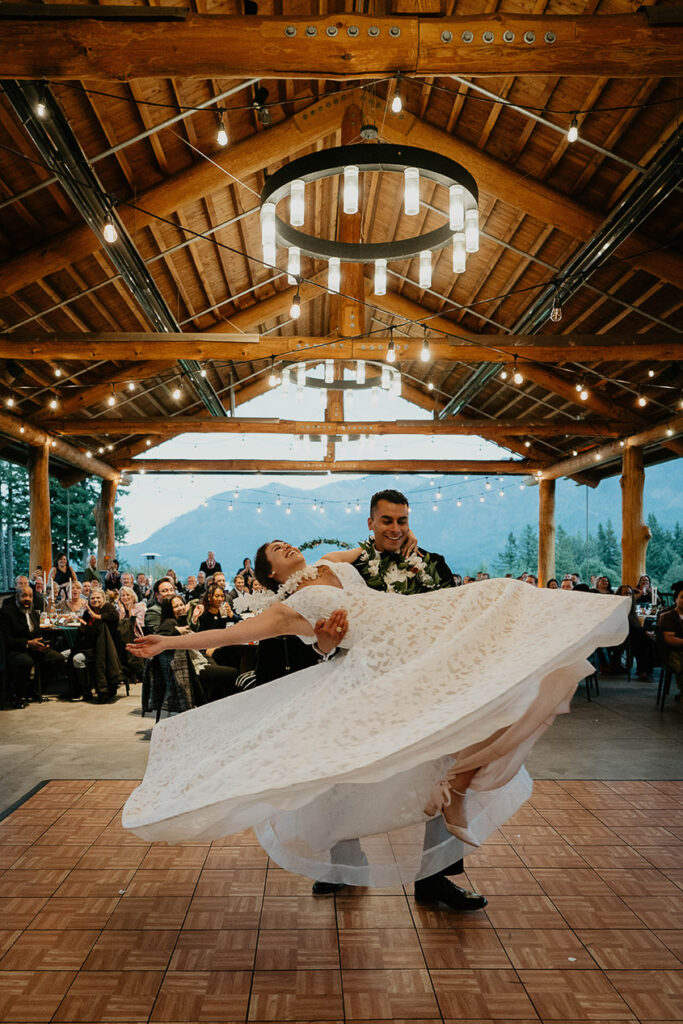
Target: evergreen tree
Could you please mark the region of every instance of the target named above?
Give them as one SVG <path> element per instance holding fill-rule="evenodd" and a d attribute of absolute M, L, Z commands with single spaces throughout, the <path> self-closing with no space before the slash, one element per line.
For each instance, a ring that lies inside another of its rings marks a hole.
<path fill-rule="evenodd" d="M 28 474 L 24 468 L 4 460 L 0 460 L 0 545 L 2 552 L 0 559 L 0 585 L 5 589 L 11 588 L 15 575 L 28 569 L 29 553 L 29 501 Z"/>
<path fill-rule="evenodd" d="M 517 542 L 513 532 L 509 532 L 505 547 L 498 555 L 494 564 L 496 572 L 503 576 L 508 573 L 516 577 L 519 573 L 518 568 L 519 556 Z"/>
<path fill-rule="evenodd" d="M 520 548 L 520 559 L 521 571 L 532 571 L 535 575 L 538 558 L 538 535 L 531 524 L 526 524 L 522 531 L 519 548 Z"/>

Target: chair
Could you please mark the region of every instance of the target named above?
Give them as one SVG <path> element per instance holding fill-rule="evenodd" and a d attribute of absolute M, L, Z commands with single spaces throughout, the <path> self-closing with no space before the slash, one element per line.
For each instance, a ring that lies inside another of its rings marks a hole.
<path fill-rule="evenodd" d="M 585 677 L 586 691 L 586 698 L 588 702 L 591 702 L 590 688 L 593 684 L 596 692 L 596 696 L 600 696 L 599 685 L 599 675 L 596 663 L 599 657 L 598 652 L 596 651 L 589 656 L 588 660 L 595 670 L 591 675 Z"/>
<path fill-rule="evenodd" d="M 660 712 L 663 712 L 665 700 L 669 692 L 673 675 L 673 670 L 669 662 L 669 650 L 661 630 L 658 625 L 655 628 L 655 641 L 660 664 L 660 672 L 657 696 L 657 705 L 660 709 Z"/>

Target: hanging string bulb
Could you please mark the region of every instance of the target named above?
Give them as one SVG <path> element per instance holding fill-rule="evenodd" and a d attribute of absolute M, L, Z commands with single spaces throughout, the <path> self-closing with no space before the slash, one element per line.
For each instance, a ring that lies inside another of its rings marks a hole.
<path fill-rule="evenodd" d="M 513 380 L 515 384 L 520 385 L 524 382 L 523 376 L 517 366 L 517 359 L 516 355 L 514 359 L 513 370 Z"/>
<path fill-rule="evenodd" d="M 228 144 L 228 133 L 225 124 L 223 110 L 217 110 L 217 130 L 216 141 L 219 146 L 224 147 Z"/>
<path fill-rule="evenodd" d="M 403 106 L 400 88 L 400 76 L 397 76 L 396 89 L 391 102 L 391 109 L 392 113 L 396 114 L 401 112 Z"/>
<path fill-rule="evenodd" d="M 300 285 L 299 280 L 297 280 L 297 290 L 293 298 L 289 313 L 291 319 L 298 319 L 301 312 L 301 297 L 299 289 Z"/>
<path fill-rule="evenodd" d="M 390 363 L 395 363 L 396 359 L 395 347 L 393 337 L 393 326 L 390 329 L 390 339 L 389 343 L 386 357 L 386 361 Z"/>
<path fill-rule="evenodd" d="M 433 382 L 429 381 L 427 386 L 429 391 L 433 391 L 434 390 L 434 386 Z"/>
<path fill-rule="evenodd" d="M 268 380 L 269 387 L 276 387 L 280 382 L 279 378 L 275 370 L 274 362 L 271 356 L 271 363 L 270 372 Z"/>
<path fill-rule="evenodd" d="M 579 132 L 578 129 L 578 122 L 576 116 L 574 116 L 570 124 L 567 134 L 567 140 L 569 143 L 573 143 L 577 141 Z"/>
<path fill-rule="evenodd" d="M 638 396 L 637 403 L 640 408 L 645 407 L 647 404 L 647 398 L 643 395 L 641 394 Z"/>
<path fill-rule="evenodd" d="M 131 381 L 129 381 L 127 385 L 127 390 L 130 392 L 134 392 L 136 388 L 136 386 L 135 382 Z M 206 372 L 207 371 L 204 371 L 204 376 Z"/>
<path fill-rule="evenodd" d="M 287 515 L 291 515 L 291 506 L 292 505 L 288 504 L 286 510 L 285 510 Z"/>
<path fill-rule="evenodd" d="M 47 115 L 47 88 L 46 84 L 43 84 L 40 90 L 38 99 L 35 110 L 36 114 L 39 118 L 44 119 Z"/>
<path fill-rule="evenodd" d="M 563 313 L 560 298 L 559 291 L 556 291 L 554 296 L 553 305 L 549 317 L 552 323 L 556 323 L 561 322 Z"/>
<path fill-rule="evenodd" d="M 64 372 L 60 369 L 62 368 L 56 367 L 54 371 L 54 373 L 55 377 L 59 378 L 62 376 L 62 372 Z"/>
<path fill-rule="evenodd" d="M 491 484 L 489 480 L 486 480 L 485 485 L 486 490 L 491 490 L 492 485 Z"/>
<path fill-rule="evenodd" d="M 115 243 L 118 239 L 118 232 L 111 211 L 108 215 L 103 228 L 103 240 L 109 244 Z"/>
<path fill-rule="evenodd" d="M 507 379 L 509 375 L 507 369 L 503 368 L 500 373 L 500 379 L 504 380 L 508 380 Z"/>
<path fill-rule="evenodd" d="M 312 505 L 312 509 L 313 511 L 317 511 L 318 506 L 317 499 L 314 499 L 314 501 Z"/>
<path fill-rule="evenodd" d="M 356 512 L 360 512 L 361 507 L 358 499 L 356 499 L 356 503 L 355 508 Z"/>
<path fill-rule="evenodd" d="M 279 494 L 278 493 L 276 500 L 276 506 L 280 506 L 281 504 L 281 499 Z"/>
<path fill-rule="evenodd" d="M 423 342 L 420 355 L 421 362 L 429 362 L 431 358 L 429 343 L 427 337 L 427 330 L 426 325 L 423 329 Z"/>
<path fill-rule="evenodd" d="M 57 399 L 53 397 L 49 402 L 49 408 L 53 410 L 57 408 L 58 404 Z"/>
<path fill-rule="evenodd" d="M 107 399 L 107 405 L 112 408 L 116 403 L 116 399 L 114 387 L 112 384 L 112 391 L 111 395 Z"/>

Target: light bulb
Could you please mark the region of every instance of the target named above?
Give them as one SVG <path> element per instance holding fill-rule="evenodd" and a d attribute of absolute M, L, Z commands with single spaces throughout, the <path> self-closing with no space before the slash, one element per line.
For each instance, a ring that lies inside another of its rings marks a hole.
<path fill-rule="evenodd" d="M 218 114 L 218 126 L 216 139 L 218 146 L 225 147 L 228 143 L 228 134 L 225 125 L 223 114 L 222 112 Z"/>
<path fill-rule="evenodd" d="M 575 384 L 575 389 L 578 393 L 579 392 L 582 390 L 583 386 L 584 385 L 580 382 L 579 382 Z"/>
<path fill-rule="evenodd" d="M 289 515 L 291 514 L 291 505 L 288 504 L 287 508 L 286 509 L 286 514 Z"/>
<path fill-rule="evenodd" d="M 294 296 L 290 310 L 290 318 L 294 319 L 298 319 L 300 315 L 301 311 L 301 297 L 298 291 Z"/>
<path fill-rule="evenodd" d="M 463 187 L 457 184 L 450 186 L 449 192 L 449 221 L 451 231 L 458 232 L 463 230 L 465 222 L 465 196 Z"/>
<path fill-rule="evenodd" d="M 357 360 L 356 365 L 356 382 L 359 386 L 365 384 L 366 376 L 366 365 L 364 360 Z"/>
<path fill-rule="evenodd" d="M 324 507 L 322 503 L 321 504 L 319 510 L 319 514 L 324 514 Z"/>
<path fill-rule="evenodd" d="M 398 397 L 402 396 L 401 395 L 401 374 L 397 371 L 393 371 L 392 376 L 390 390 L 391 393 Z"/>
<path fill-rule="evenodd" d="M 88 458 L 90 458 L 92 457 L 92 453 L 90 450 L 86 450 L 85 452 L 85 456 Z"/>
<path fill-rule="evenodd" d="M 256 510 L 257 514 L 261 514 L 262 512 L 261 504 L 259 503 L 257 504 L 257 508 Z"/>
<path fill-rule="evenodd" d="M 583 401 L 587 401 L 587 400 L 589 396 L 589 391 L 584 387 L 583 387 L 579 394 L 580 399 Z"/>
<path fill-rule="evenodd" d="M 466 252 L 465 235 L 462 233 L 456 233 L 453 237 L 453 272 L 457 274 L 463 273 L 466 268 Z"/>
<path fill-rule="evenodd" d="M 359 501 L 358 500 L 356 501 L 355 510 L 358 512 L 360 512 L 360 508 L 361 508 Z"/>
<path fill-rule="evenodd" d="M 435 502 L 432 507 L 433 512 L 437 512 L 438 508 L 438 506 Z"/>
<path fill-rule="evenodd" d="M 350 514 L 351 510 L 350 504 L 347 503 L 346 510 L 346 514 Z"/>
<path fill-rule="evenodd" d="M 202 378 L 206 378 L 207 374 L 207 372 L 205 368 L 201 368 L 200 371 L 200 375 Z"/>
<path fill-rule="evenodd" d="M 305 182 L 299 178 L 291 182 L 290 193 L 290 224 L 296 227 L 304 225 L 305 209 Z"/>
<path fill-rule="evenodd" d="M 649 378 L 653 378 L 655 375 L 655 371 L 651 369 L 649 370 L 648 371 L 648 376 Z"/>
<path fill-rule="evenodd" d="M 462 505 L 462 502 L 460 498 L 456 502 L 456 506 L 459 507 L 463 506 Z"/>
<path fill-rule="evenodd" d="M 114 450 L 114 446 L 111 444 L 109 444 L 106 446 L 108 451 L 112 451 Z M 54 441 L 53 444 L 55 443 Z"/>
<path fill-rule="evenodd" d="M 273 367 L 271 367 L 271 371 L 268 379 L 268 383 L 270 387 L 275 387 L 281 382 L 278 375 Z"/>
<path fill-rule="evenodd" d="M 15 403 L 15 399 L 13 397 L 9 397 L 6 401 L 6 405 L 10 408 L 14 407 Z"/>
<path fill-rule="evenodd" d="M 523 374 L 518 370 L 520 369 L 515 369 L 513 376 L 513 380 L 515 384 L 520 385 L 524 382 Z"/>
<path fill-rule="evenodd" d="M 478 209 L 474 207 L 467 210 L 465 214 L 465 241 L 466 251 L 469 253 L 477 252 L 479 248 L 479 226 Z"/>
<path fill-rule="evenodd" d="M 131 392 L 135 391 L 136 386 L 134 382 L 130 381 L 127 385 L 127 389 L 130 393 Z"/>
<path fill-rule="evenodd" d="M 175 400 L 179 400 L 181 396 L 181 389 L 179 388 L 175 388 L 172 393 L 172 396 Z"/>
<path fill-rule="evenodd" d="M 228 511 L 231 512 L 233 511 L 233 506 L 231 501 L 228 505 Z"/>
<path fill-rule="evenodd" d="M 508 376 L 508 373 L 506 369 L 503 369 L 500 374 L 500 379 L 505 380 L 507 380 Z"/>
<path fill-rule="evenodd" d="M 424 250 L 420 252 L 419 263 L 419 284 L 421 288 L 426 289 L 430 288 L 432 284 L 432 259 L 430 250 Z"/>
<path fill-rule="evenodd" d="M 480 496 L 480 503 L 484 503 L 485 501 L 485 500 L 484 496 Z"/>
<path fill-rule="evenodd" d="M 263 245 L 263 262 L 269 267 L 276 267 L 277 261 L 277 249 L 275 244 Z"/>
<path fill-rule="evenodd" d="M 106 243 L 112 244 L 116 242 L 118 238 L 118 233 L 115 225 L 111 219 L 108 219 L 103 228 L 103 237 Z"/>
<path fill-rule="evenodd" d="M 524 444 L 527 449 L 531 447 L 531 442 L 527 440 L 527 441 L 524 442 Z"/>
<path fill-rule="evenodd" d="M 265 203 L 261 208 L 260 216 L 261 226 L 262 245 L 264 249 L 270 246 L 274 247 L 276 244 L 276 226 L 275 222 L 276 214 L 276 208 L 274 203 Z"/>
<path fill-rule="evenodd" d="M 297 366 L 297 386 L 303 388 L 306 383 L 306 363 L 298 363 Z"/>
<path fill-rule="evenodd" d="M 578 455 L 578 451 L 576 450 L 572 450 L 572 456 L 575 457 Z"/>
<path fill-rule="evenodd" d="M 502 497 L 504 496 L 504 490 L 501 489 L 499 492 L 499 496 Z"/>
<path fill-rule="evenodd" d="M 103 454 L 105 449 L 103 448 L 105 447 L 99 447 L 98 450 L 98 454 Z"/>
<path fill-rule="evenodd" d="M 645 407 L 647 404 L 647 399 L 645 396 L 641 395 L 638 397 L 637 404 L 641 407 Z"/>
<path fill-rule="evenodd" d="M 424 338 L 423 343 L 420 354 L 420 358 L 422 362 L 430 362 L 431 357 L 430 349 L 428 339 Z"/>
<path fill-rule="evenodd" d="M 115 405 L 116 401 L 115 395 L 111 394 L 107 399 L 107 404 L 109 407 L 113 407 Z"/>
<path fill-rule="evenodd" d="M 392 99 L 391 105 L 391 109 L 392 113 L 400 113 L 402 109 L 402 99 L 400 93 L 397 89 Z"/>
<path fill-rule="evenodd" d="M 667 428 L 666 433 L 669 437 L 673 436 L 673 431 L 671 428 Z"/>
<path fill-rule="evenodd" d="M 150 439 L 146 439 L 145 444 L 148 447 L 152 446 L 151 445 L 151 441 Z"/>
<path fill-rule="evenodd" d="M 343 177 L 343 212 L 346 214 L 358 214 L 359 192 L 358 181 L 359 169 L 356 165 L 349 165 L 344 168 Z"/>
<path fill-rule="evenodd" d="M 297 284 L 297 280 L 301 274 L 301 255 L 300 248 L 296 246 L 288 247 L 288 283 L 293 285 Z"/>
<path fill-rule="evenodd" d="M 394 363 L 396 360 L 395 346 L 393 340 L 390 340 L 388 346 L 386 358 L 387 362 Z"/>
<path fill-rule="evenodd" d="M 57 400 L 53 398 L 53 399 L 50 400 L 49 404 L 49 408 L 53 410 L 57 409 Z"/>
<path fill-rule="evenodd" d="M 234 492 L 233 493 L 233 497 L 234 499 L 238 499 L 239 495 L 239 488 L 236 488 Z"/>
<path fill-rule="evenodd" d="M 375 259 L 374 284 L 374 294 L 378 296 L 382 296 L 386 294 L 387 272 L 386 274 L 387 263 L 386 259 Z"/>
<path fill-rule="evenodd" d="M 284 394 L 288 394 L 290 386 L 291 380 L 291 372 L 290 367 L 285 367 L 282 372 L 282 388 Z"/>
<path fill-rule="evenodd" d="M 413 216 L 419 214 L 420 198 L 420 180 L 418 168 L 413 167 L 409 167 L 404 169 L 404 211 L 407 216 Z"/>
<path fill-rule="evenodd" d="M 328 267 L 328 290 L 334 293 L 338 293 L 340 289 L 340 258 L 335 256 L 329 258 Z"/>
<path fill-rule="evenodd" d="M 58 366 L 54 371 L 54 375 L 58 378 L 62 376 L 62 371 Z"/>
<path fill-rule="evenodd" d="M 334 380 L 334 361 L 330 359 L 326 359 L 324 366 L 324 377 L 325 383 L 331 384 Z"/>
<path fill-rule="evenodd" d="M 433 391 L 434 389 L 434 384 L 430 381 L 427 386 L 429 391 Z"/>
<path fill-rule="evenodd" d="M 567 141 L 570 143 L 574 143 L 578 138 L 578 122 L 575 116 L 572 120 L 567 133 Z"/>
<path fill-rule="evenodd" d="M 439 500 L 441 499 L 442 495 L 442 494 L 439 488 L 436 493 L 436 499 Z"/>
<path fill-rule="evenodd" d="M 313 501 L 312 509 L 313 511 L 317 511 L 318 506 L 317 503 L 317 499 Z"/>
<path fill-rule="evenodd" d="M 551 322 L 557 323 L 561 321 L 562 317 L 562 308 L 560 304 L 559 299 L 556 297 L 553 303 L 553 306 L 551 310 L 550 317 Z"/>
<path fill-rule="evenodd" d="M 46 106 L 44 94 L 42 94 L 38 101 L 35 108 L 37 116 L 42 119 L 47 116 L 47 106 Z"/>
<path fill-rule="evenodd" d="M 386 390 L 388 390 L 391 382 L 390 377 L 390 371 L 389 366 L 383 365 L 381 371 L 381 387 Z"/>

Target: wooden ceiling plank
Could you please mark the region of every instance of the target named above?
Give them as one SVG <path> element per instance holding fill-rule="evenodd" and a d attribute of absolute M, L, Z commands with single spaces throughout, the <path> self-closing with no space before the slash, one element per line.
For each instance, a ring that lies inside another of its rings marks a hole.
<path fill-rule="evenodd" d="M 149 326 L 149 322 L 127 286 L 123 281 L 119 274 L 111 276 L 111 287 L 113 287 L 119 297 L 123 302 L 141 330 L 147 330 Z M 107 256 L 101 250 L 93 254 L 94 259 L 108 277 L 111 273 L 112 267 Z"/>
<path fill-rule="evenodd" d="M 210 473 L 294 472 L 298 473 L 315 472 L 366 473 L 379 472 L 403 473 L 407 472 L 438 473 L 468 473 L 472 475 L 508 475 L 523 476 L 540 469 L 542 465 L 535 460 L 401 460 L 333 461 L 243 460 L 179 460 L 157 459 L 129 461 L 117 459 L 116 464 L 120 471 L 143 471 L 147 473 L 161 472 Z"/>
<path fill-rule="evenodd" d="M 135 81 L 129 80 L 126 84 L 135 103 L 140 120 L 146 130 L 154 127 L 155 123 L 144 101 L 143 90 Z M 158 132 L 154 132 L 147 137 L 152 150 L 156 164 L 163 177 L 167 178 L 169 174 L 168 163 Z"/>

